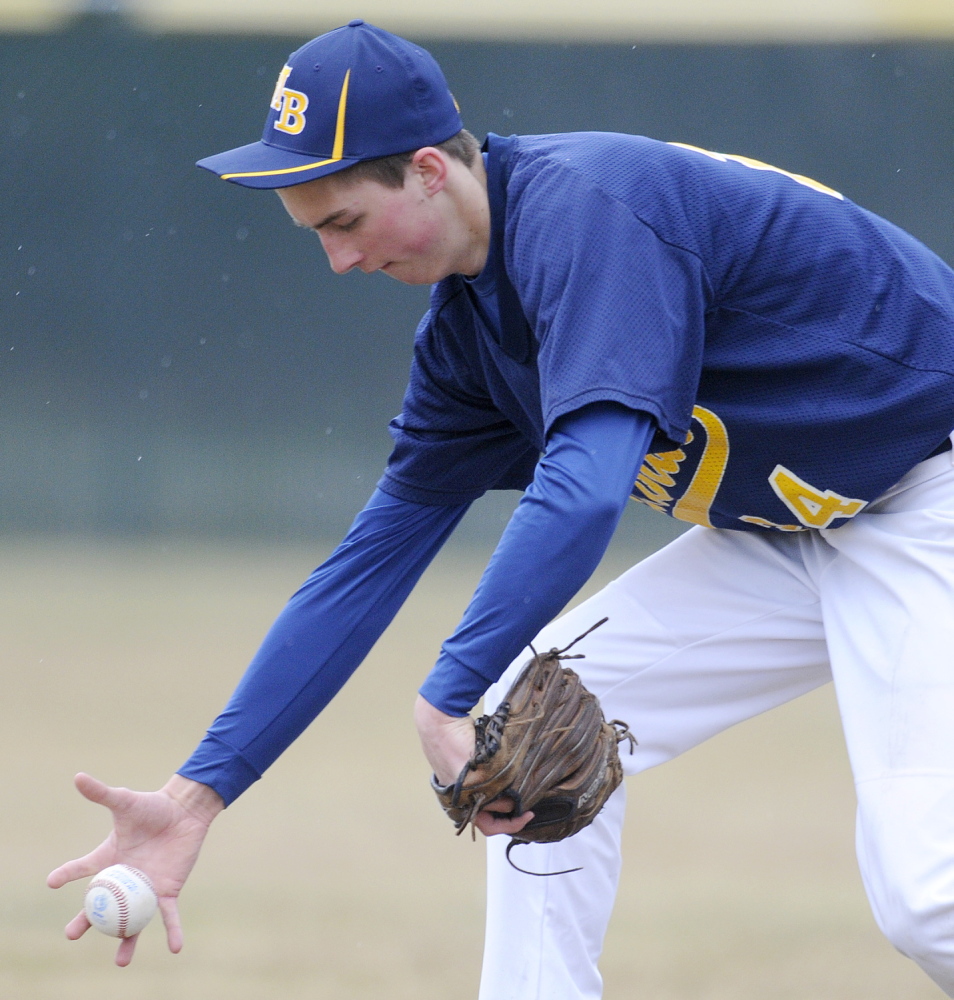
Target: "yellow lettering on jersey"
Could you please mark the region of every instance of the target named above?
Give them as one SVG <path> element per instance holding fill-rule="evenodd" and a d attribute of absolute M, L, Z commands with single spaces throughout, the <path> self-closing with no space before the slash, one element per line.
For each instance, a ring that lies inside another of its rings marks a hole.
<path fill-rule="evenodd" d="M 663 505 L 671 503 L 673 498 L 666 490 L 645 476 L 644 472 L 642 469 L 634 485 L 637 490 L 652 504 Z"/>
<path fill-rule="evenodd" d="M 274 128 L 289 134 L 298 134 L 304 129 L 306 121 L 304 113 L 308 106 L 308 97 L 304 93 L 284 88 L 281 93 L 281 103 L 279 116 L 274 123 Z"/>
<path fill-rule="evenodd" d="M 829 490 L 821 491 L 807 483 L 795 474 L 781 465 L 777 465 L 769 477 L 769 482 L 776 494 L 798 519 L 803 524 L 811 528 L 827 528 L 835 518 L 849 518 L 854 516 L 867 505 L 867 501 L 848 498 Z"/>
<path fill-rule="evenodd" d="M 791 532 L 794 531 L 804 531 L 808 529 L 801 525 L 791 525 L 779 524 L 760 517 L 747 515 L 740 516 L 739 520 L 757 525 L 762 527 Z"/>
<path fill-rule="evenodd" d="M 723 422 L 714 412 L 696 405 L 691 416 L 705 428 L 707 439 L 702 456 L 687 490 L 675 505 L 672 512 L 674 518 L 712 528 L 709 512 L 723 478 L 729 454 L 729 444 L 727 431 Z"/>
<path fill-rule="evenodd" d="M 669 475 L 665 473 L 661 473 L 655 470 L 652 462 L 647 462 L 648 468 L 645 466 L 642 467 L 638 478 L 658 484 L 661 487 L 673 487 L 676 481 Z"/>
<path fill-rule="evenodd" d="M 732 161 L 752 169 L 768 171 L 780 174 L 793 180 L 802 185 L 840 200 L 844 200 L 844 196 L 837 191 L 807 176 L 796 174 L 763 162 L 748 157 L 732 154 L 723 154 L 710 151 L 688 144 L 671 141 L 670 145 L 697 152 L 721 162 Z"/>
<path fill-rule="evenodd" d="M 680 448 L 670 452 L 647 454 L 634 486 L 633 498 L 663 513 L 667 513 L 669 505 L 674 501 L 667 488 L 675 485 L 674 476 L 678 471 L 687 454 Z M 690 443 L 694 438 L 690 432 L 685 443 Z M 636 491 L 642 493 L 641 497 L 634 496 Z"/>
<path fill-rule="evenodd" d="M 649 476 L 664 485 L 671 487 L 675 485 L 673 477 L 678 471 L 686 456 L 684 451 L 678 449 L 671 452 L 647 455 L 645 460 L 650 469 L 643 469 Z M 693 436 L 691 432 L 687 435 L 686 444 L 691 443 Z"/>
<path fill-rule="evenodd" d="M 283 68 L 276 83 L 270 104 L 271 108 L 276 111 L 281 111 L 282 95 L 285 84 L 292 70 L 292 68 L 286 64 Z"/>

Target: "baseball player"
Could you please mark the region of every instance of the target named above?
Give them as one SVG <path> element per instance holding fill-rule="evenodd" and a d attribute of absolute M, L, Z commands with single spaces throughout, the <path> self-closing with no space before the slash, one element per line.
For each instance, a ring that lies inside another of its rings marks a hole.
<path fill-rule="evenodd" d="M 414 716 L 437 781 L 452 782 L 474 750 L 471 710 L 482 696 L 493 709 L 535 637 L 536 648 L 563 647 L 604 615 L 610 622 L 589 636 L 578 670 L 609 716 L 627 720 L 640 744 L 623 762 L 629 774 L 660 764 L 727 727 L 833 680 L 858 794 L 857 850 L 865 887 L 879 926 L 950 996 L 954 996 L 954 517 L 954 272 L 913 238 L 814 180 L 745 158 L 628 135 L 591 133 L 489 138 L 479 152 L 433 59 L 417 46 L 356 19 L 295 51 L 279 75 L 261 140 L 199 162 L 229 182 L 276 191 L 295 224 L 315 231 L 335 272 L 380 270 L 403 282 L 433 284 L 430 310 L 417 330 L 411 374 L 385 475 L 341 545 L 289 600 L 230 701 L 190 759 L 160 792 L 134 794 L 79 776 L 80 792 L 114 811 L 115 831 L 102 846 L 50 875 L 54 887 L 119 861 L 141 867 L 157 884 L 172 951 L 182 944 L 175 903 L 213 816 L 245 790 L 320 712 L 362 660 L 471 503 L 490 488 L 525 491 L 467 610 L 420 690 Z M 582 870 L 550 879 L 531 878 L 504 864 L 505 838 L 489 838 L 488 909 L 481 1000 L 590 1000 L 602 994 L 597 962 L 617 883 L 624 794 L 619 790 L 590 827 L 566 841 L 525 847 L 521 865 L 535 871 Z M 629 497 L 695 526 L 572 612 L 552 621 L 597 566 Z M 477 817 L 483 833 L 513 833 L 531 819 L 500 808 Z M 120 965 L 132 958 L 133 939 L 120 945 Z M 89 926 L 82 915 L 67 930 L 75 938 Z"/>

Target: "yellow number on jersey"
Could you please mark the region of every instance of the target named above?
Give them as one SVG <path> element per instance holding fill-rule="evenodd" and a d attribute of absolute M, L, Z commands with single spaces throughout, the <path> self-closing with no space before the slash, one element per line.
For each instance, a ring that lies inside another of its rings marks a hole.
<path fill-rule="evenodd" d="M 803 525 L 813 528 L 827 528 L 835 518 L 849 518 L 854 516 L 867 505 L 867 501 L 847 498 L 830 490 L 822 492 L 806 482 L 782 465 L 777 465 L 769 477 L 769 482 L 777 495 Z"/>
<path fill-rule="evenodd" d="M 721 162 L 732 161 L 752 169 L 768 171 L 780 174 L 789 178 L 804 186 L 836 198 L 844 201 L 844 196 L 839 192 L 803 175 L 796 174 L 751 158 L 738 155 L 717 153 L 688 144 L 671 141 L 670 145 L 694 151 Z"/>

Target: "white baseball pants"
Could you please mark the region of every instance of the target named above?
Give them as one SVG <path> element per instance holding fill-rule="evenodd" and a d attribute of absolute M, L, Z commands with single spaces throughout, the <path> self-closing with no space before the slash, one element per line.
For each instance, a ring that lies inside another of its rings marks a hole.
<path fill-rule="evenodd" d="M 919 964 L 949 996 L 954 997 L 954 465 L 949 451 L 920 464 L 895 487 L 841 529 L 792 533 L 731 531 L 694 528 L 546 628 L 534 643 L 538 649 L 563 647 L 605 615 L 610 620 L 580 644 L 586 657 L 571 664 L 601 701 L 606 717 L 626 719 L 639 742 L 634 755 L 621 754 L 627 774 L 656 766 L 733 725 L 833 680 L 857 791 L 857 852 L 865 887 L 878 925 L 895 946 Z M 591 827 L 560 844 L 520 846 L 517 853 L 520 866 L 543 873 L 581 866 L 580 872 L 542 879 L 518 873 L 503 859 L 508 837 L 489 838 L 487 928 L 480 1000 L 597 1000 L 603 989 L 597 965 L 618 882 L 625 792 L 620 788 Z M 486 696 L 492 710 L 528 654 L 520 657 Z"/>

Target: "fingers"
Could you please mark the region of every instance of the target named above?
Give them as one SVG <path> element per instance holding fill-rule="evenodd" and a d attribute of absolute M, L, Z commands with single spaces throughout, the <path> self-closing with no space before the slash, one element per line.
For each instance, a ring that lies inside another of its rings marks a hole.
<path fill-rule="evenodd" d="M 501 796 L 486 805 L 476 818 L 474 824 L 485 836 L 504 834 L 512 835 L 520 831 L 534 816 L 534 812 L 528 811 L 516 817 L 510 815 L 515 807 L 514 801 L 506 796 Z"/>
<path fill-rule="evenodd" d="M 122 939 L 115 957 L 115 964 L 120 967 L 125 967 L 129 965 L 132 960 L 139 935 L 138 934 L 131 937 Z"/>
<path fill-rule="evenodd" d="M 66 927 L 66 935 L 69 940 L 77 940 L 90 929 L 91 925 L 84 912 L 81 911 Z M 122 940 L 116 953 L 115 962 L 118 966 L 123 967 L 129 965 L 132 960 L 138 935 Z"/>
<path fill-rule="evenodd" d="M 159 897 L 159 908 L 166 931 L 168 949 L 174 954 L 178 954 L 181 950 L 183 943 L 183 935 L 178 911 L 176 898 L 167 896 Z"/>
<path fill-rule="evenodd" d="M 51 872 L 47 877 L 47 886 L 56 890 L 69 882 L 79 879 L 93 876 L 113 862 L 113 850 L 105 842 L 89 854 L 83 857 L 69 861 Z"/>
<path fill-rule="evenodd" d="M 160 897 L 159 907 L 166 930 L 169 950 L 174 954 L 182 950 L 183 938 L 176 900 L 171 897 Z M 121 967 L 127 967 L 132 961 L 139 935 L 122 939 L 116 953 L 115 964 Z M 80 912 L 65 928 L 66 937 L 70 940 L 77 940 L 89 930 L 91 925 L 84 911 Z"/>
<path fill-rule="evenodd" d="M 102 782 L 83 772 L 78 772 L 74 778 L 74 784 L 77 789 L 84 797 L 93 802 L 102 804 L 104 798 L 109 791 L 109 787 Z"/>
<path fill-rule="evenodd" d="M 47 877 L 47 886 L 53 889 L 57 889 L 74 880 L 94 875 L 100 870 L 84 858 L 70 861 L 51 872 Z"/>
<path fill-rule="evenodd" d="M 81 772 L 74 777 L 74 783 L 78 791 L 89 801 L 102 805 L 111 810 L 115 810 L 128 803 L 133 794 L 128 789 L 112 787 L 85 773 Z"/>
<path fill-rule="evenodd" d="M 523 829 L 534 816 L 534 812 L 528 811 L 517 817 L 511 818 L 500 818 L 488 810 L 484 810 L 477 815 L 474 825 L 486 836 L 501 834 L 513 835 Z"/>
<path fill-rule="evenodd" d="M 101 853 L 102 845 L 97 850 L 81 858 L 72 860 L 52 871 L 47 877 L 47 884 L 50 888 L 57 889 L 68 883 L 77 879 L 94 875 L 103 868 Z M 74 783 L 82 795 L 91 801 L 100 803 L 108 796 L 109 788 L 101 782 L 82 772 L 75 776 Z"/>
<path fill-rule="evenodd" d="M 46 880 L 49 888 L 58 889 L 70 881 L 83 876 L 80 874 L 72 875 L 72 867 L 77 862 L 69 862 L 49 873 Z"/>
<path fill-rule="evenodd" d="M 80 911 L 80 913 L 71 921 L 67 924 L 65 929 L 66 937 L 70 940 L 77 940 L 90 929 L 91 925 L 84 911 Z"/>

